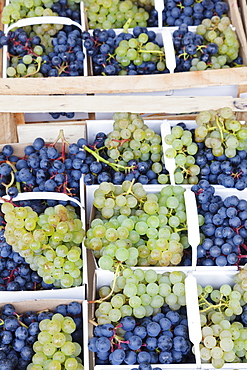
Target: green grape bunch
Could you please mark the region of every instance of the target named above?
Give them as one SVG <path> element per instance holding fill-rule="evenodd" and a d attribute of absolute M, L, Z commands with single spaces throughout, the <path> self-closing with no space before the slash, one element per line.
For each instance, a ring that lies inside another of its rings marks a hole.
<path fill-rule="evenodd" d="M 247 264 L 233 277 L 233 285 L 225 284 L 221 285 L 217 290 L 210 285 L 202 286 L 198 285 L 198 301 L 199 305 L 201 322 L 202 338 L 200 345 L 200 352 L 202 363 L 211 363 L 216 368 L 222 368 L 225 363 L 247 362 L 246 351 L 247 329 L 244 318 L 242 322 L 242 314 L 246 312 L 245 309 L 247 302 Z"/>
<path fill-rule="evenodd" d="M 88 20 L 88 27 L 91 29 L 99 28 L 101 29 L 122 28 L 129 19 L 131 20 L 129 27 L 134 28 L 135 26 L 146 27 L 147 25 L 147 21 L 149 18 L 149 13 L 145 9 L 143 4 L 137 5 L 136 2 L 129 0 L 122 0 L 124 1 L 116 0 L 85 0 L 84 2 L 87 16 Z"/>
<path fill-rule="evenodd" d="M 147 193 L 140 183 L 133 184 L 128 181 L 124 181 L 121 187 L 110 183 L 101 183 L 94 194 L 94 206 L 98 210 L 95 215 L 86 234 L 85 245 L 87 248 L 92 250 L 96 258 L 99 259 L 99 266 L 103 269 L 114 271 L 120 263 L 123 266 L 174 266 L 180 264 L 184 254 L 184 250 L 189 247 L 187 232 L 187 223 L 184 196 L 184 189 L 180 186 L 165 186 L 157 194 Z"/>
<path fill-rule="evenodd" d="M 54 2 L 55 1 L 49 0 L 10 0 L 9 4 L 4 7 L 2 13 L 2 24 L 12 24 L 20 19 L 41 16 L 58 16 L 57 12 L 53 12 L 51 8 Z"/>
<path fill-rule="evenodd" d="M 197 126 L 195 130 L 195 142 L 204 142 L 206 147 L 212 149 L 212 153 L 217 157 L 225 154 L 226 157 L 231 158 L 236 155 L 236 150 L 247 150 L 247 127 L 243 125 L 237 120 L 235 115 L 230 107 L 225 107 L 217 111 L 212 110 L 208 111 L 202 111 L 197 115 L 196 120 Z"/>
<path fill-rule="evenodd" d="M 197 143 L 193 142 L 193 137 L 191 131 L 182 127 L 179 123 L 171 128 L 171 134 L 167 134 L 164 139 L 166 144 L 170 146 L 165 152 L 165 158 L 174 158 L 176 168 L 174 172 L 174 177 L 177 184 L 185 183 L 196 184 L 198 183 L 198 178 L 197 176 L 200 172 L 200 167 L 195 164 L 195 159 L 194 155 L 197 153 L 198 149 Z"/>
<path fill-rule="evenodd" d="M 163 155 L 161 140 L 161 136 L 145 124 L 143 119 L 139 114 L 127 113 L 115 113 L 113 117 L 114 121 L 113 126 L 113 130 L 107 136 L 105 142 L 105 146 L 107 149 L 107 154 L 109 157 L 109 161 L 128 167 L 129 161 L 135 160 L 145 162 L 151 159 L 152 163 L 151 170 L 158 175 L 157 179 L 159 183 L 164 184 L 168 182 L 168 176 L 161 173 L 163 169 L 162 163 Z"/>
<path fill-rule="evenodd" d="M 114 55 L 109 55 L 108 61 L 111 62 L 111 59 L 114 58 L 118 61 L 122 69 L 119 73 L 121 75 L 126 75 L 127 73 L 126 67 L 128 67 L 132 61 L 136 67 L 140 65 L 144 62 L 154 62 L 158 71 L 161 72 L 165 70 L 166 66 L 164 47 L 160 47 L 156 42 L 149 41 L 149 36 L 144 32 L 136 37 L 132 37 L 128 40 L 121 40 L 118 46 L 115 50 Z"/>
<path fill-rule="evenodd" d="M 9 25 L 21 19 L 26 18 L 38 17 L 47 16 L 60 16 L 57 12 L 52 10 L 54 4 L 56 4 L 59 0 L 10 0 L 8 5 L 3 7 L 2 15 L 1 19 L 3 24 L 7 24 Z M 79 12 L 80 4 L 81 0 L 67 0 L 66 9 L 68 8 L 72 11 Z M 57 7 L 60 8 L 60 6 Z"/>
<path fill-rule="evenodd" d="M 197 26 L 196 33 L 202 36 L 204 39 L 205 46 L 213 43 L 217 45 L 217 53 L 211 56 L 211 62 L 207 64 L 203 61 L 198 62 L 200 66 L 199 68 L 195 65 L 189 70 L 202 70 L 208 67 L 213 69 L 228 68 L 234 60 L 238 58 L 239 52 L 239 44 L 235 30 L 233 30 L 230 24 L 231 22 L 229 17 L 224 17 L 214 16 L 210 19 L 206 18 L 207 19 L 202 20 L 201 24 Z M 203 54 L 203 49 L 201 51 Z"/>
<path fill-rule="evenodd" d="M 82 223 L 75 211 L 74 207 L 69 205 L 65 206 L 59 204 L 54 207 L 47 207 L 44 212 L 39 215 L 28 206 L 18 207 L 9 202 L 4 202 L 1 207 L 1 211 L 4 215 L 4 219 L 6 223 L 4 233 L 7 243 L 11 245 L 14 251 L 20 254 L 30 266 L 30 268 L 38 273 L 46 284 L 52 284 L 57 288 L 68 288 L 74 286 L 80 286 L 82 282 L 82 278 L 81 273 L 83 264 L 81 245 L 85 234 Z"/>
<path fill-rule="evenodd" d="M 153 270 L 144 271 L 141 269 L 136 269 L 133 271 L 129 268 L 125 268 L 121 273 L 117 272 L 110 286 L 102 286 L 99 290 L 99 298 L 95 302 L 99 304 L 95 312 L 95 316 L 98 324 L 115 323 L 119 322 L 122 317 L 129 316 L 133 316 L 137 318 L 153 315 L 161 311 L 162 305 L 168 305 L 170 309 L 175 310 L 186 305 L 185 294 L 185 288 L 184 281 L 186 276 L 184 272 L 180 271 L 167 272 L 160 274 Z"/>
<path fill-rule="evenodd" d="M 75 320 L 68 316 L 64 316 L 59 313 L 55 313 L 51 319 L 44 319 L 39 322 L 39 327 L 40 331 L 38 335 L 37 341 L 34 342 L 33 346 L 34 354 L 32 358 L 32 362 L 27 365 L 27 370 L 38 370 L 48 368 L 46 369 L 60 370 L 58 369 L 80 370 L 84 370 L 80 356 L 81 352 L 81 346 L 79 343 L 72 341 L 72 335 L 76 328 Z"/>

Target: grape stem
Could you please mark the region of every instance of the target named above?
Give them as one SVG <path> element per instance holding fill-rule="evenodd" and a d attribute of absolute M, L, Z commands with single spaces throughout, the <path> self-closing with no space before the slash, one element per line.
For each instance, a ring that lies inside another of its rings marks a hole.
<path fill-rule="evenodd" d="M 9 183 L 10 184 L 6 184 L 2 182 L 2 185 L 5 187 L 6 191 L 7 194 L 7 190 L 14 184 L 14 181 L 15 177 L 13 172 L 11 170 L 10 176 L 11 174 L 11 179 Z"/>
<path fill-rule="evenodd" d="M 137 197 L 132 191 L 132 187 L 135 181 L 135 180 L 134 178 L 131 182 L 131 183 L 128 190 L 120 195 L 128 195 L 130 194 L 137 199 L 140 203 L 144 203 L 144 200 Z"/>
<path fill-rule="evenodd" d="M 220 132 L 221 141 L 223 144 L 224 139 L 222 127 L 221 128 L 219 117 L 218 119 L 217 115 L 215 121 L 218 128 Z"/>
<path fill-rule="evenodd" d="M 157 50 L 152 50 L 138 49 L 138 52 L 143 53 L 151 53 L 164 55 L 165 54 L 161 51 Z"/>
<path fill-rule="evenodd" d="M 39 71 L 41 67 L 42 60 L 41 58 L 39 59 L 37 58 L 36 61 L 38 65 L 37 64 L 37 68 L 36 71 L 33 72 L 25 75 L 21 77 L 24 78 L 34 75 L 39 72 Z M 38 59 L 38 62 L 37 60 Z"/>
<path fill-rule="evenodd" d="M 12 199 L 8 200 L 1 197 L 0 196 L 0 200 L 2 200 L 4 202 L 8 202 L 12 204 L 13 206 L 18 207 L 18 205 L 14 203 L 13 203 Z"/>
<path fill-rule="evenodd" d="M 91 149 L 87 146 L 85 146 L 84 144 L 83 149 L 87 151 L 94 156 L 97 160 L 98 161 L 100 161 L 108 165 L 113 168 L 117 172 L 122 170 L 127 171 L 129 171 L 135 168 L 135 166 L 129 166 L 131 167 L 121 165 L 116 163 L 115 164 L 111 162 L 108 161 L 102 157 L 97 153 Z"/>
<path fill-rule="evenodd" d="M 226 300 L 223 300 L 223 294 L 221 294 L 218 304 L 212 304 L 208 302 L 206 298 L 201 295 L 199 301 L 199 306 L 204 306 L 206 303 L 207 307 L 201 310 L 200 309 L 200 313 L 203 313 L 208 311 L 212 309 L 219 309 L 220 313 L 221 312 L 221 308 L 226 307 L 228 307 Z"/>
<path fill-rule="evenodd" d="M 98 326 L 98 322 L 97 324 L 94 320 L 91 319 L 87 321 L 94 326 Z"/>
<path fill-rule="evenodd" d="M 112 288 L 109 294 L 106 296 L 100 299 L 101 300 L 88 301 L 88 303 L 101 303 L 111 297 L 114 291 L 116 285 L 116 281 L 120 271 L 120 269 L 122 265 L 120 264 L 118 264 L 116 268 L 116 270 L 114 276 L 112 287 Z"/>
<path fill-rule="evenodd" d="M 20 320 L 21 316 L 22 315 L 20 315 L 15 312 L 13 313 L 16 315 L 18 322 L 21 326 L 23 326 L 28 329 L 28 326 L 26 325 Z"/>
<path fill-rule="evenodd" d="M 129 139 L 121 139 L 123 140 L 112 139 L 112 141 L 118 142 L 120 145 L 121 147 L 125 142 L 129 142 L 131 140 Z"/>
<path fill-rule="evenodd" d="M 65 153 L 65 149 L 67 144 L 68 146 L 70 145 L 68 141 L 65 138 L 64 132 L 62 128 L 59 132 L 59 134 L 55 141 L 51 144 L 49 144 L 49 146 L 54 147 L 55 147 L 55 146 L 60 139 L 62 140 L 62 153 L 59 159 L 58 157 L 57 160 L 61 159 L 64 162 L 66 158 Z"/>
<path fill-rule="evenodd" d="M 128 33 L 129 28 L 132 20 L 132 18 L 128 18 L 128 19 L 124 25 L 123 26 L 123 31 L 124 33 Z"/>
<path fill-rule="evenodd" d="M 12 182 L 12 177 L 14 174 L 15 172 L 16 174 L 17 170 L 14 164 L 12 163 L 8 160 L 4 163 L 6 163 L 12 168 L 13 172 L 11 172 L 11 180 Z M 19 193 L 21 193 L 21 191 L 20 182 L 16 181 L 16 188 L 17 188 Z M 13 185 L 8 185 L 8 189 L 11 186 Z"/>

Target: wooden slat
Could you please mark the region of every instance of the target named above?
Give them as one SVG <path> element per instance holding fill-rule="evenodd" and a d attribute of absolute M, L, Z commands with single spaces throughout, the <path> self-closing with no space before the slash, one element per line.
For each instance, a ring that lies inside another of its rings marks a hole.
<path fill-rule="evenodd" d="M 1 132 L 0 139 L 0 144 L 10 143 L 14 143 L 18 142 L 17 135 L 16 114 L 10 113 L 0 113 L 0 128 Z M 20 115 L 17 115 L 18 119 Z"/>
<path fill-rule="evenodd" d="M 247 91 L 247 83 L 245 82 L 246 83 L 242 83 L 238 85 L 238 96 L 243 93 L 246 93 Z"/>
<path fill-rule="evenodd" d="M 0 0 L 0 30 L 3 30 L 3 26 L 4 27 L 1 21 L 2 10 L 5 2 L 4 0 Z M 2 77 L 2 48 L 0 51 L 0 77 Z"/>
<path fill-rule="evenodd" d="M 70 143 L 77 142 L 78 138 L 85 137 L 85 122 L 80 121 L 82 123 L 71 124 L 60 122 L 60 124 L 54 123 L 56 124 L 48 123 L 50 124 L 45 123 L 41 124 L 36 123 L 32 124 L 20 125 L 17 127 L 18 137 L 18 142 L 21 143 L 33 142 L 37 136 L 41 137 L 47 142 L 53 142 L 57 137 L 59 133 L 60 129 L 63 129 L 66 140 Z"/>
<path fill-rule="evenodd" d="M 239 0 L 240 11 L 242 18 L 243 23 L 246 35 L 247 35 L 247 5 L 246 0 Z"/>
<path fill-rule="evenodd" d="M 23 112 L 27 113 L 44 112 L 72 112 L 120 112 L 127 111 L 141 113 L 164 113 L 168 114 L 197 112 L 203 110 L 214 109 L 218 109 L 225 106 L 228 106 L 237 111 L 247 111 L 247 99 L 234 98 L 225 96 L 195 97 L 158 96 L 150 95 L 137 96 L 125 95 L 121 96 L 115 95 L 111 96 L 107 95 L 95 96 L 53 96 L 52 98 L 48 96 L 33 96 L 30 100 L 25 96 L 18 96 L 14 95 L 10 100 L 8 96 L 2 96 L 0 100 L 0 112 Z"/>
<path fill-rule="evenodd" d="M 165 91 L 179 89 L 217 86 L 232 85 L 237 85 L 240 83 L 247 82 L 247 67 L 240 67 L 228 69 L 185 72 L 170 74 L 135 76 L 99 76 L 77 77 L 61 77 L 39 78 L 12 78 L 0 79 L 0 95 L 30 95 L 67 94 L 100 94 L 142 92 Z"/>

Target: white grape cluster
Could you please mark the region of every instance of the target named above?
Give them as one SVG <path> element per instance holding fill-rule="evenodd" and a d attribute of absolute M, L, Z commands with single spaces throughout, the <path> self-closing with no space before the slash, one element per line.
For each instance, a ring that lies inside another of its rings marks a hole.
<path fill-rule="evenodd" d="M 148 62 L 154 62 L 158 71 L 164 71 L 166 67 L 164 47 L 159 45 L 155 42 L 150 42 L 147 33 L 142 32 L 138 37 L 133 37 L 128 40 L 121 40 L 118 46 L 115 50 L 115 57 L 123 69 L 120 71 L 120 75 L 124 75 L 128 72 L 124 69 L 132 63 L 137 66 L 139 66 L 143 63 Z"/>
<path fill-rule="evenodd" d="M 85 0 L 84 2 L 86 10 L 86 14 L 88 19 L 88 25 L 90 29 L 100 28 L 101 29 L 122 28 L 127 21 L 131 19 L 129 27 L 134 28 L 135 26 L 146 27 L 147 25 L 147 21 L 149 18 L 149 14 L 144 8 L 140 7 L 130 0 L 122 0 L 124 1 L 116 0 Z"/>
<path fill-rule="evenodd" d="M 201 24 L 197 26 L 196 33 L 203 37 L 207 44 L 213 43 L 217 45 L 218 49 L 217 53 L 211 56 L 210 68 L 216 69 L 225 68 L 229 68 L 229 64 L 237 58 L 239 54 L 239 44 L 236 33 L 230 25 L 230 19 L 227 17 L 222 17 L 214 16 L 210 19 L 207 18 L 203 20 Z M 203 61 L 199 61 L 201 59 L 195 58 L 190 69 L 191 71 L 196 70 L 204 70 L 209 66 Z"/>
<path fill-rule="evenodd" d="M 169 185 L 164 187 L 156 194 L 147 194 L 143 186 L 139 183 L 133 184 L 125 180 L 121 186 L 117 186 L 110 183 L 101 183 L 94 194 L 94 205 L 99 211 L 94 219 L 91 223 L 86 235 L 85 244 L 86 247 L 93 250 L 95 257 L 99 259 L 99 264 L 102 269 L 110 270 L 114 270 L 119 262 L 128 266 L 165 266 L 178 265 L 182 260 L 184 249 L 188 247 L 187 226 L 186 214 L 184 198 L 184 189 L 180 186 L 173 186 Z"/>
<path fill-rule="evenodd" d="M 176 184 L 187 183 L 194 184 L 198 183 L 198 178 L 197 176 L 200 172 L 200 167 L 195 164 L 195 159 L 194 155 L 198 152 L 198 148 L 197 144 L 193 142 L 193 139 L 191 131 L 183 129 L 179 124 L 171 128 L 171 134 L 167 134 L 164 139 L 166 144 L 171 146 L 165 151 L 165 156 L 168 158 L 174 158 L 176 166 L 174 176 Z"/>
<path fill-rule="evenodd" d="M 184 272 L 180 271 L 167 272 L 162 274 L 157 273 L 153 270 L 144 271 L 136 268 L 133 272 L 130 268 L 125 268 L 122 273 L 116 279 L 116 283 L 112 282 L 111 286 L 104 286 L 100 288 L 99 293 L 100 298 L 98 302 L 100 303 L 95 312 L 98 324 L 115 323 L 119 321 L 122 317 L 129 316 L 133 316 L 137 318 L 141 318 L 161 312 L 161 307 L 165 304 L 169 306 L 171 310 L 176 310 L 186 305 L 184 280 L 186 276 Z"/>
<path fill-rule="evenodd" d="M 46 284 L 52 284 L 58 288 L 66 288 L 74 286 L 79 286 L 82 282 L 81 271 L 83 263 L 81 256 L 81 249 L 80 245 L 84 238 L 85 233 L 81 221 L 78 217 L 73 206 L 56 205 L 55 207 L 47 207 L 43 214 L 38 215 L 30 206 L 20 207 L 14 207 L 10 202 L 4 202 L 1 207 L 6 223 L 4 235 L 8 244 L 12 246 L 13 250 L 21 255 L 30 266 L 30 268 L 38 273 Z"/>
<path fill-rule="evenodd" d="M 107 149 L 107 153 L 109 157 L 109 161 L 115 162 L 116 161 L 126 167 L 130 160 L 146 161 L 150 159 L 153 162 L 151 170 L 158 174 L 158 183 L 167 183 L 168 180 L 167 175 L 161 174 L 162 168 L 161 160 L 163 155 L 161 141 L 161 136 L 152 129 L 145 125 L 142 117 L 138 114 L 123 112 L 125 113 L 115 113 L 113 117 L 114 121 L 113 126 L 113 130 L 107 135 L 107 139 L 105 141 L 105 145 Z"/>
<path fill-rule="evenodd" d="M 9 4 L 4 7 L 2 13 L 2 24 L 10 24 L 15 22 L 20 19 L 27 18 L 45 16 L 58 16 L 58 14 L 51 9 L 53 4 L 59 0 L 10 0 Z M 74 11 L 74 10 L 78 10 L 79 6 L 80 0 L 68 0 L 67 3 L 70 9 Z"/>
<path fill-rule="evenodd" d="M 208 111 L 203 111 L 198 114 L 196 118 L 196 122 L 198 126 L 195 130 L 195 140 L 198 142 L 204 142 L 206 147 L 212 148 L 212 153 L 217 157 L 225 154 L 229 158 L 233 158 L 236 154 L 236 150 L 247 150 L 247 128 L 244 126 L 237 120 L 235 115 L 230 107 L 225 107 L 217 111 L 212 110 Z"/>
<path fill-rule="evenodd" d="M 76 325 L 74 321 L 71 317 L 62 315 L 57 313 L 52 316 L 52 319 L 45 319 L 39 322 L 39 327 L 40 331 L 38 335 L 37 341 L 32 345 L 35 353 L 32 358 L 32 362 L 27 366 L 27 370 L 38 370 L 46 368 L 56 370 L 62 369 L 73 370 L 83 370 L 84 368 L 79 357 L 81 351 L 81 347 L 77 342 L 73 342 L 71 334 L 75 331 Z"/>
<path fill-rule="evenodd" d="M 246 350 L 247 328 L 239 319 L 239 315 L 243 314 L 243 308 L 247 302 L 247 264 L 233 278 L 235 284 L 232 288 L 229 284 L 224 284 L 218 289 L 214 289 L 209 284 L 203 288 L 198 284 L 198 289 L 200 312 L 202 331 L 202 340 L 200 344 L 200 349 L 201 359 L 203 363 L 211 363 L 216 368 L 221 368 L 225 363 L 234 362 L 246 362 Z"/>

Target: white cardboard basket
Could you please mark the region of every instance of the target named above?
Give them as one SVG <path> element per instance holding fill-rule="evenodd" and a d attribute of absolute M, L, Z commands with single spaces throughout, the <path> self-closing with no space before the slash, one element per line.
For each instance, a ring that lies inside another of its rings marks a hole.
<path fill-rule="evenodd" d="M 201 337 L 201 328 L 198 303 L 197 288 L 197 284 L 204 286 L 209 284 L 217 289 L 224 284 L 234 285 L 233 278 L 237 271 L 228 270 L 222 271 L 213 271 L 210 269 L 202 271 L 187 272 L 187 276 L 185 280 L 186 302 L 188 325 L 190 339 L 193 344 L 198 347 Z M 206 363 L 201 363 L 200 356 L 197 348 L 197 352 L 195 355 L 197 363 L 189 364 L 180 363 L 182 364 L 153 364 L 152 367 L 159 367 L 163 370 L 193 370 L 200 369 L 205 370 L 214 369 L 213 365 Z M 96 270 L 93 281 L 90 281 L 89 286 L 91 294 L 89 297 L 90 300 L 94 300 L 100 287 L 110 284 L 113 278 L 113 273 L 108 271 L 104 271 Z M 95 365 L 95 358 L 93 352 L 88 351 L 89 353 L 89 362 L 90 366 L 89 369 L 102 370 L 130 370 L 139 366 L 137 365 Z M 222 369 L 235 370 L 246 369 L 246 363 L 226 363 Z M 89 320 L 94 318 L 94 304 L 89 304 Z M 88 340 L 93 336 L 93 325 L 89 323 L 88 330 Z M 160 273 L 157 269 L 156 272 Z"/>
<path fill-rule="evenodd" d="M 9 26 L 5 26 L 4 31 L 6 35 L 7 35 L 9 31 L 15 28 L 43 24 L 52 24 L 71 25 L 76 26 L 81 32 L 85 31 L 85 24 L 82 20 L 83 24 L 81 25 L 67 17 L 47 16 L 43 16 L 45 17 L 40 16 L 42 17 L 36 17 L 21 19 L 14 23 Z M 8 65 L 8 46 L 4 44 L 3 51 L 3 64 L 2 68 L 3 72 L 3 78 L 7 78 L 6 69 L 7 71 Z M 83 75 L 87 77 L 88 70 L 87 63 L 87 59 L 86 54 L 83 63 Z M 84 20 L 84 18 L 81 19 Z"/>
<path fill-rule="evenodd" d="M 82 285 L 78 287 L 64 288 L 48 290 L 26 291 L 2 291 L 0 298 L 0 302 L 13 301 L 18 301 L 22 299 L 29 300 L 34 298 L 37 299 L 62 299 L 66 298 L 75 299 L 85 299 L 86 295 L 86 287 L 88 282 L 87 277 L 88 276 L 87 269 L 87 259 L 86 248 L 82 242 L 82 255 L 81 257 L 83 261 L 82 280 Z M 31 192 L 29 193 L 19 193 L 19 195 L 13 199 L 14 201 L 29 200 L 35 200 L 39 199 L 44 200 L 48 199 L 52 200 L 71 201 L 77 204 L 80 208 L 81 215 L 81 219 L 83 223 L 83 227 L 85 228 L 85 212 L 84 208 L 79 201 L 70 197 L 65 194 L 50 192 Z M 0 204 L 4 202 L 4 199 L 9 200 L 10 198 L 9 196 L 5 196 L 0 200 Z"/>
<path fill-rule="evenodd" d="M 23 314 L 28 311 L 35 311 L 39 312 L 48 309 L 52 312 L 55 308 L 55 307 L 61 304 L 68 304 L 73 301 L 79 302 L 82 306 L 82 316 L 83 330 L 82 328 L 83 333 L 82 358 L 85 369 L 89 369 L 87 340 L 84 339 L 88 337 L 88 305 L 87 301 L 83 300 L 83 298 L 66 297 L 59 299 L 55 297 L 52 299 L 41 299 L 39 298 L 34 300 L 33 297 L 28 301 L 20 297 L 19 302 L 11 300 L 11 296 L 9 301 L 9 299 L 4 300 L 0 302 L 0 309 L 7 303 L 13 304 L 18 314 Z"/>
<path fill-rule="evenodd" d="M 138 266 L 133 267 L 133 269 L 140 268 L 144 270 L 153 269 L 160 273 L 167 271 L 172 271 L 176 270 L 183 271 L 188 271 L 195 270 L 196 268 L 197 245 L 199 244 L 199 226 L 197 213 L 196 202 L 194 193 L 190 189 L 190 187 L 186 187 L 182 186 L 185 190 L 184 194 L 185 200 L 186 212 L 188 228 L 188 234 L 189 242 L 191 246 L 192 250 L 192 266 L 169 266 L 165 267 L 153 266 L 142 267 Z M 86 197 L 87 211 L 93 209 L 94 192 L 100 185 L 92 185 L 90 186 L 86 186 Z M 169 185 L 144 185 L 144 189 L 145 189 L 147 193 L 156 193 L 160 191 L 164 187 Z M 98 265 L 96 259 L 94 258 L 96 270 L 97 269 L 101 270 Z M 93 253 L 89 249 L 88 253 Z"/>

